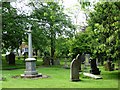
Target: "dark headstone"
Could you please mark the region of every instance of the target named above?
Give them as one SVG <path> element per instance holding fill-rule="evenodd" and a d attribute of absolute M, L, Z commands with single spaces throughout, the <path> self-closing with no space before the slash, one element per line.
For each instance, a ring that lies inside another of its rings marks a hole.
<path fill-rule="evenodd" d="M 82 64 L 84 64 L 85 60 L 85 54 L 82 54 L 80 59 L 81 59 Z"/>
<path fill-rule="evenodd" d="M 13 65 L 15 65 L 15 55 L 12 51 L 8 56 L 8 64 Z"/>
<path fill-rule="evenodd" d="M 80 55 L 80 53 L 77 59 L 79 60 L 79 72 L 83 71 L 81 69 L 81 64 L 83 61 L 83 55 Z"/>
<path fill-rule="evenodd" d="M 112 61 L 107 60 L 106 64 L 104 66 L 106 71 L 113 71 L 114 69 L 114 64 L 112 64 Z"/>
<path fill-rule="evenodd" d="M 90 73 L 91 73 L 95 75 L 100 75 L 100 72 L 98 67 L 97 69 L 96 59 L 90 59 L 91 68 Z"/>
<path fill-rule="evenodd" d="M 78 54 L 76 58 L 72 60 L 74 61 L 71 62 L 70 69 L 70 77 L 71 81 L 80 81 L 79 77 L 79 73 L 80 63 L 81 65 L 79 58 L 80 60 L 80 55 Z"/>
<path fill-rule="evenodd" d="M 7 64 L 9 61 L 9 55 L 6 55 L 5 57 L 6 59 Z"/>
<path fill-rule="evenodd" d="M 44 56 L 43 61 L 43 65 L 48 65 L 46 66 L 50 65 L 50 57 L 46 56 Z"/>
<path fill-rule="evenodd" d="M 112 64 L 111 67 L 114 72 L 115 66 L 115 64 Z"/>
<path fill-rule="evenodd" d="M 44 52 L 43 63 L 43 65 L 45 65 L 49 66 L 50 64 L 50 60 L 51 60 L 49 52 Z"/>

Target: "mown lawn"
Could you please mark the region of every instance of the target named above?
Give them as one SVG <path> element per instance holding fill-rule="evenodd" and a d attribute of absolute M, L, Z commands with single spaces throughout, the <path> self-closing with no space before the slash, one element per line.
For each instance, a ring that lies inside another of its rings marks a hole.
<path fill-rule="evenodd" d="M 84 77 L 81 73 L 80 77 L 81 81 L 79 82 L 71 82 L 70 79 L 70 69 L 65 69 L 64 70 L 63 65 L 58 66 L 54 66 L 46 67 L 41 65 L 41 61 L 39 59 L 37 62 L 37 68 L 38 72 L 44 74 L 42 75 L 47 75 L 50 77 L 41 79 L 42 78 L 34 79 L 27 79 L 18 77 L 16 78 L 12 78 L 12 76 L 16 76 L 24 73 L 25 68 L 23 63 L 22 60 L 16 60 L 17 63 L 16 66 L 12 66 L 6 65 L 8 64 L 3 64 L 3 68 L 2 73 L 4 78 L 6 78 L 6 80 L 2 82 L 2 88 L 118 88 L 118 70 L 114 71 L 108 72 L 110 71 L 104 71 L 104 67 L 102 66 L 99 67 L 101 71 L 101 75 L 103 78 L 104 79 L 100 79 L 96 80 L 91 78 L 88 78 Z M 12 68 L 16 68 L 12 70 L 9 69 Z M 4 63 L 4 61 L 2 62 Z"/>

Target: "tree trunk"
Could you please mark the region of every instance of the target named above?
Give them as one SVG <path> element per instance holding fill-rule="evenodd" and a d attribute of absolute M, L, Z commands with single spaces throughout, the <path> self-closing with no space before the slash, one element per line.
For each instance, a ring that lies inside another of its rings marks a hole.
<path fill-rule="evenodd" d="M 54 60 L 55 48 L 55 34 L 53 30 L 51 30 L 51 64 L 54 65 Z"/>

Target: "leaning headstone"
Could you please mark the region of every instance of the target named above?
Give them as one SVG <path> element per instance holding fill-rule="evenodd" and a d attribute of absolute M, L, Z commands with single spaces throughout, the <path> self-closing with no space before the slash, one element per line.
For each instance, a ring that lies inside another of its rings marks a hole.
<path fill-rule="evenodd" d="M 79 72 L 80 62 L 79 58 L 80 60 L 80 55 L 78 54 L 76 58 L 72 60 L 74 61 L 71 62 L 70 69 L 70 77 L 71 81 L 80 81 L 79 76 Z"/>
<path fill-rule="evenodd" d="M 98 67 L 97 69 L 96 59 L 90 59 L 91 68 L 90 73 L 91 73 L 95 75 L 100 75 L 100 72 Z"/>
<path fill-rule="evenodd" d="M 106 71 L 114 71 L 114 64 L 112 64 L 112 61 L 107 60 L 107 61 L 104 66 Z"/>
<path fill-rule="evenodd" d="M 11 65 L 15 65 L 15 55 L 12 51 L 8 56 L 8 64 Z"/>

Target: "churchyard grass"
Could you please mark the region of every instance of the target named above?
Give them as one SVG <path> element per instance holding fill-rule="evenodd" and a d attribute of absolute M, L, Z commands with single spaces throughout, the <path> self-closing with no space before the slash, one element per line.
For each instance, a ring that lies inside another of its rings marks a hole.
<path fill-rule="evenodd" d="M 101 75 L 103 78 L 104 79 L 99 79 L 97 80 L 90 78 L 87 77 L 87 78 L 82 75 L 80 75 L 80 77 L 81 81 L 77 82 L 71 82 L 70 79 L 70 69 L 65 69 L 64 70 L 63 65 L 55 66 L 50 66 L 48 67 L 42 66 L 42 60 L 38 58 L 37 63 L 37 68 L 38 72 L 44 74 L 42 75 L 46 75 L 50 76 L 47 78 L 27 79 L 18 77 L 12 78 L 14 76 L 20 76 L 20 74 L 23 74 L 25 69 L 23 68 L 25 68 L 22 60 L 16 60 L 16 66 L 6 66 L 4 65 L 5 61 L 3 59 L 3 68 L 2 73 L 4 78 L 7 78 L 3 81 L 2 82 L 2 88 L 118 88 L 118 71 L 105 71 L 103 66 L 101 66 L 99 67 L 101 71 Z M 8 70 L 11 68 L 16 68 L 14 69 Z"/>

